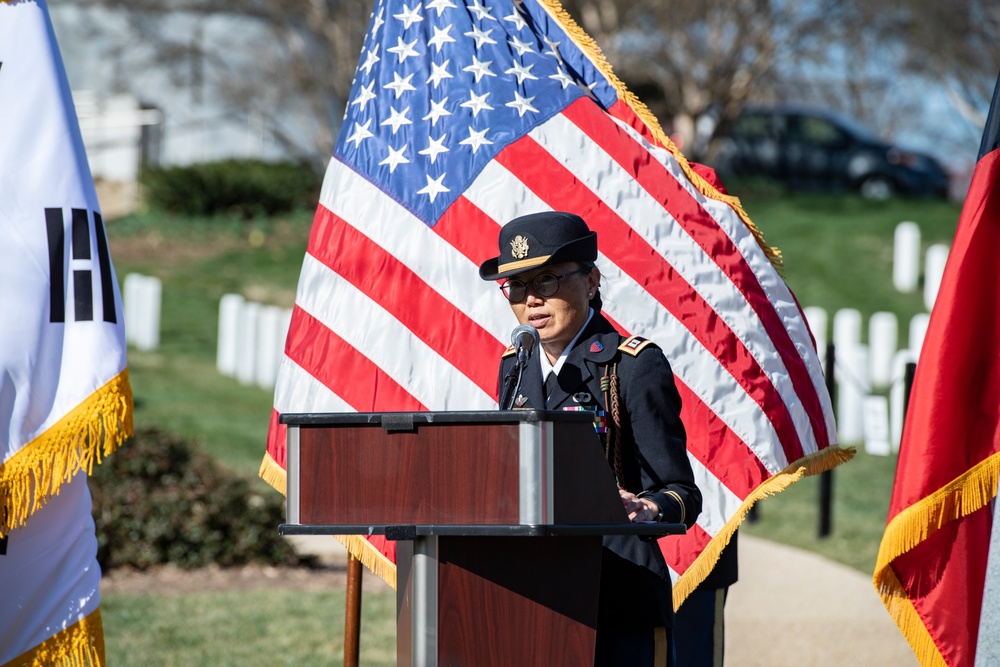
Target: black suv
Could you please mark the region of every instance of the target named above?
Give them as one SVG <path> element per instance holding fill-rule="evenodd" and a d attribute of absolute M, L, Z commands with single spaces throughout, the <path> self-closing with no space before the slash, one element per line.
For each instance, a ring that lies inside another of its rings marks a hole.
<path fill-rule="evenodd" d="M 748 107 L 739 116 L 729 131 L 719 136 L 722 140 L 715 166 L 721 177 L 765 177 L 782 182 L 792 189 L 837 191 L 852 190 L 869 199 L 885 199 L 895 194 L 948 197 L 949 175 L 932 156 L 901 149 L 883 141 L 858 124 L 825 110 L 805 107 L 777 106 L 773 107 Z"/>

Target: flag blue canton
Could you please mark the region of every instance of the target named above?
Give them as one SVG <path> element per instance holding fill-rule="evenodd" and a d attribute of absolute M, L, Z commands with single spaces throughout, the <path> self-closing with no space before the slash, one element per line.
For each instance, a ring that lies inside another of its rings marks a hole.
<path fill-rule="evenodd" d="M 334 156 L 352 167 L 400 202 L 426 223 L 432 226 L 490 160 L 507 146 L 584 94 L 608 108 L 617 96 L 602 75 L 549 16 L 533 2 L 484 2 L 476 0 L 469 4 L 447 0 L 407 3 L 381 0 L 375 5 Z"/>

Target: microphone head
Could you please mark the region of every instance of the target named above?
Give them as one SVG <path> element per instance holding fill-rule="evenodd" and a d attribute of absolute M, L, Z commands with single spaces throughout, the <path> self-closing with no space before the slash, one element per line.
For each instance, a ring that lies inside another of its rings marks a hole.
<path fill-rule="evenodd" d="M 514 328 L 511 335 L 511 343 L 521 356 L 522 351 L 526 356 L 530 355 L 531 351 L 539 344 L 539 335 L 536 328 L 528 324 L 521 324 Z"/>

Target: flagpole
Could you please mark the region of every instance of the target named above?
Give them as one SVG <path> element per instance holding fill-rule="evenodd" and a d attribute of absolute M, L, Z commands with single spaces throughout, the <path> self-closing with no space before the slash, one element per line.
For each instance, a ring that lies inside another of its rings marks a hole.
<path fill-rule="evenodd" d="M 360 616 L 362 589 L 362 565 L 360 560 L 349 553 L 348 557 L 345 610 L 344 653 L 344 667 L 358 667 L 359 663 Z"/>

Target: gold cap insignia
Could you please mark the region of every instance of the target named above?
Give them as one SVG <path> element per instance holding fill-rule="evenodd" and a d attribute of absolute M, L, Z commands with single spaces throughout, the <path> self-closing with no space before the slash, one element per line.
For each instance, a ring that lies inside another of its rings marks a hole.
<path fill-rule="evenodd" d="M 511 244 L 512 254 L 515 259 L 522 259 L 526 257 L 529 251 L 528 240 L 519 234 L 512 239 Z"/>

